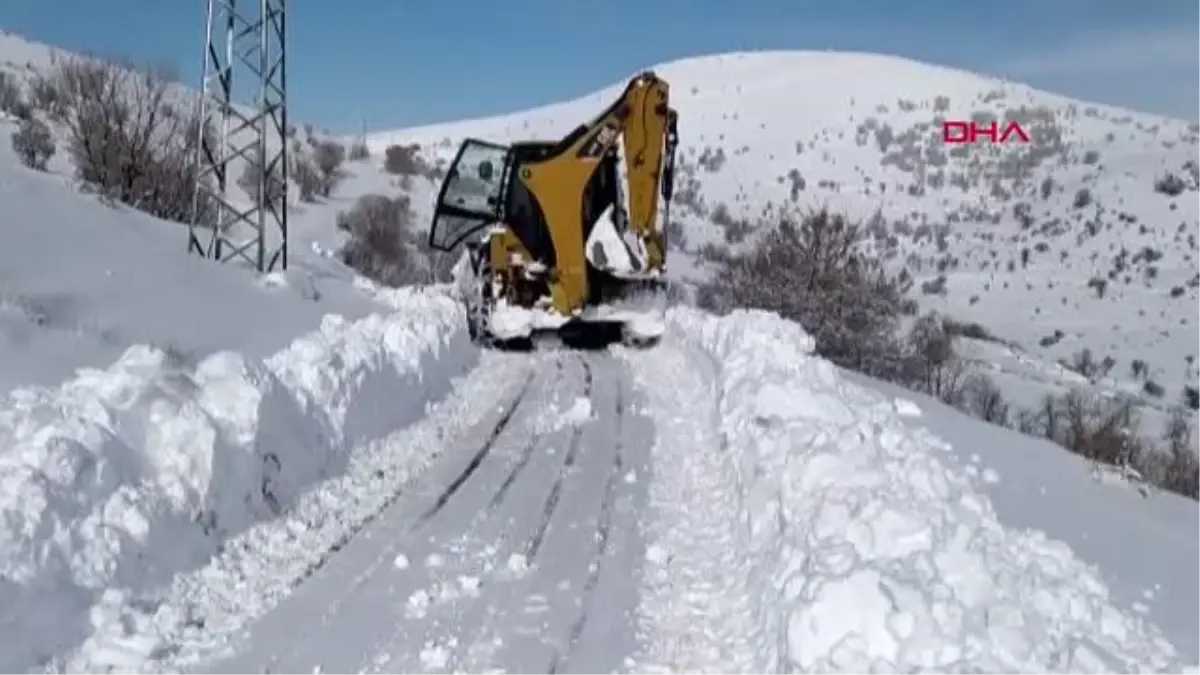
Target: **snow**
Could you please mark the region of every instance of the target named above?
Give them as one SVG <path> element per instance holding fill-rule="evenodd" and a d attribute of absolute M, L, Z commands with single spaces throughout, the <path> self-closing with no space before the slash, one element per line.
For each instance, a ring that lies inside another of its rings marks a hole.
<path fill-rule="evenodd" d="M 385 308 L 354 288 L 347 275 L 321 259 L 295 265 L 295 283 L 257 283 L 242 269 L 186 255 L 186 229 L 122 208 L 104 208 L 94 197 L 70 191 L 60 176 L 36 174 L 18 165 L 7 143 L 0 144 L 0 203 L 4 204 L 5 240 L 0 271 L 0 381 L 0 393 L 23 384 L 58 384 L 82 367 L 110 364 L 134 343 L 154 346 L 192 364 L 215 351 L 232 349 L 262 359 L 284 347 L 292 338 L 316 327 L 324 315 L 335 312 L 354 319 Z M 8 124 L 0 120 L 0 135 L 7 137 Z M 307 265 L 324 272 L 305 275 Z"/>
<path fill-rule="evenodd" d="M 563 323 L 563 319 L 547 312 L 536 309 L 531 309 L 509 304 L 505 299 L 499 299 L 488 316 L 487 327 L 491 334 L 502 340 L 527 337 L 539 327 L 557 327 Z"/>
<path fill-rule="evenodd" d="M 1158 611 L 1138 612 L 1128 598 L 1116 597 L 1104 577 L 1137 576 L 1142 556 L 1105 557 L 1107 572 L 1036 528 L 1002 521 L 987 492 L 1008 488 L 992 467 L 973 478 L 950 446 L 907 414 L 917 406 L 852 382 L 832 365 L 811 355 L 812 340 L 797 326 L 766 313 L 741 311 L 720 319 L 692 309 L 672 309 L 664 353 L 627 355 L 654 417 L 670 430 L 656 446 L 641 619 L 645 632 L 636 670 L 692 670 L 715 665 L 726 671 L 937 671 L 1098 672 L 1178 669 L 1196 661 L 1194 579 L 1179 590 L 1189 604 L 1186 617 Z M 1196 513 L 1193 505 L 1177 529 L 1141 535 L 1144 545 L 1194 576 Z M 1163 511 L 1138 518 L 1147 526 L 1180 519 L 1186 500 L 1163 494 Z M 936 410 L 965 429 L 990 428 L 931 402 L 921 406 L 927 419 Z M 1108 522 L 1092 517 L 1088 530 L 1100 537 Z M 1083 472 L 1063 479 L 1066 486 L 1090 483 Z M 1129 542 L 1105 538 L 1112 551 L 1128 551 Z M 659 384 L 667 377 L 676 386 L 672 392 Z"/>
<path fill-rule="evenodd" d="M 1151 490 L 1037 440 L 964 417 L 928 398 L 839 370 L 812 355 L 812 339 L 796 325 L 753 311 L 722 318 L 636 299 L 613 311 L 664 341 L 656 350 L 508 355 L 482 352 L 470 344 L 455 291 L 440 287 L 384 291 L 339 264 L 334 216 L 363 193 L 411 194 L 419 220 L 427 220 L 436 185 L 418 176 L 402 184 L 380 168 L 383 147 L 417 141 L 430 160 L 445 159 L 463 135 L 503 140 L 562 135 L 611 101 L 621 83 L 576 100 L 507 116 L 377 134 L 370 161 L 352 164 L 334 196 L 293 210 L 291 269 L 264 275 L 187 256 L 183 229 L 79 191 L 62 151 L 45 174 L 20 168 L 7 143 L 0 145 L 0 198 L 6 217 L 0 288 L 0 671 L 105 671 L 607 670 L 724 672 L 974 670 L 1062 672 L 1188 670 L 1200 663 L 1200 544 L 1196 503 Z M 1189 191 L 1176 200 L 1152 191 L 1153 178 L 1195 155 L 1195 125 L 1083 103 L 972 74 L 879 55 L 765 51 L 688 59 L 660 66 L 683 118 L 681 189 L 696 201 L 676 209 L 684 230 L 668 263 L 674 280 L 706 275 L 705 243 L 735 250 L 755 239 L 713 222 L 720 204 L 736 219 L 819 202 L 868 218 L 877 211 L 887 231 L 875 242 L 924 281 L 946 273 L 951 292 L 921 297 L 925 306 L 981 322 L 1005 341 L 962 341 L 973 366 L 993 373 L 1021 401 L 1081 385 L 1113 396 L 1140 392 L 1141 383 L 1119 372 L 1140 356 L 1172 393 L 1196 374 L 1182 363 L 1197 345 L 1194 231 L 1200 206 Z M 952 183 L 977 157 L 937 158 L 933 119 L 1023 107 L 1066 140 L 1050 159 L 999 185 Z M 1118 359 L 1118 370 L 1092 383 L 1053 362 L 1084 346 Z M 0 33 L 4 69 L 44 66 L 50 49 Z M 1117 249 L 1162 251 L 1161 260 L 1134 262 L 1100 299 L 1086 279 L 1107 275 Z M 549 319 L 500 313 L 492 325 L 519 334 Z M 1033 203 L 1035 226 L 1022 229 L 1013 207 Z M 1094 198 L 1087 209 L 1070 205 L 1083 186 Z M 945 225 L 944 239 L 904 231 Z M 1047 197 L 1033 196 L 1047 176 L 1057 181 Z M 1035 248 L 1029 267 L 1004 264 Z M 1059 327 L 1064 335 L 1048 347 L 1039 341 Z"/>
<path fill-rule="evenodd" d="M 428 401 L 443 397 L 451 377 L 477 357 L 463 333 L 461 309 L 455 300 L 436 290 L 407 292 L 403 313 L 370 316 L 353 323 L 329 315 L 316 332 L 300 336 L 285 349 L 259 362 L 232 351 L 207 356 L 194 370 L 174 366 L 163 351 L 143 346 L 132 347 L 108 369 L 85 369 L 75 378 L 55 388 L 16 388 L 0 402 L 0 537 L 3 614 L 0 643 L 4 670 L 21 668 L 73 646 L 90 633 L 89 641 L 104 643 L 109 632 L 119 641 L 126 618 L 117 608 L 136 599 L 136 593 L 169 582 L 176 575 L 205 564 L 230 539 L 259 522 L 279 518 L 318 482 L 340 475 L 362 446 L 424 416 Z M 98 663 L 113 644 L 88 657 Z"/>
<path fill-rule="evenodd" d="M 910 425 L 918 425 L 948 441 L 961 466 L 980 475 L 994 471 L 1002 481 L 980 485 L 1002 522 L 1018 528 L 1036 528 L 1069 545 L 1081 557 L 1097 567 L 1114 600 L 1131 606 L 1144 604 L 1175 646 L 1190 660 L 1200 659 L 1200 614 L 1196 600 L 1200 595 L 1200 582 L 1195 573 L 1200 561 L 1199 516 L 1195 502 L 1170 494 L 1153 492 L 1146 497 L 1126 480 L 1095 481 L 1091 461 L 1059 451 L 1048 442 L 987 425 L 955 413 L 933 399 L 850 373 L 843 374 L 847 379 L 890 395 L 904 396 L 929 412 L 919 420 L 909 420 Z"/>

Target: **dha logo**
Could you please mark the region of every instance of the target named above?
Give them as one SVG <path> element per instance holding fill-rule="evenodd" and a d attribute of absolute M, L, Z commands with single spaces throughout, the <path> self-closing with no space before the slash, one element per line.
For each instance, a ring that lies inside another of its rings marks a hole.
<path fill-rule="evenodd" d="M 944 142 L 948 144 L 976 144 L 981 137 L 986 138 L 990 144 L 1006 144 L 1011 142 L 1030 143 L 1030 136 L 1017 121 L 1011 121 L 1001 128 L 997 121 L 992 121 L 986 125 L 982 125 L 972 120 L 948 120 L 943 122 L 942 137 Z"/>

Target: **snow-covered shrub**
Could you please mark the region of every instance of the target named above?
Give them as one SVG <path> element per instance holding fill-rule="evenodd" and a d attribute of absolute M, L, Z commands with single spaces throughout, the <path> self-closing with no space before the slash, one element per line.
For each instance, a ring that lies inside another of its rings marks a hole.
<path fill-rule="evenodd" d="M 1183 396 L 1184 402 L 1187 407 L 1193 410 L 1200 410 L 1200 388 L 1190 385 L 1185 385 L 1184 387 Z"/>
<path fill-rule="evenodd" d="M 238 186 L 242 188 L 252 200 L 259 200 L 261 194 L 265 194 L 265 201 L 277 208 L 281 207 L 286 195 L 286 187 L 282 170 L 278 163 L 272 164 L 269 172 L 262 167 L 256 157 L 252 157 L 245 164 L 242 173 L 237 182 Z"/>
<path fill-rule="evenodd" d="M 1181 194 L 1186 190 L 1187 186 L 1183 179 L 1173 173 L 1168 173 L 1155 180 L 1154 187 L 1156 192 L 1170 196 L 1177 196 Z"/>
<path fill-rule="evenodd" d="M 320 172 L 320 181 L 318 189 L 319 194 L 324 197 L 329 197 L 341 176 L 341 167 L 346 157 L 346 148 L 340 144 L 332 141 L 322 141 L 313 146 L 313 160 L 316 167 Z"/>
<path fill-rule="evenodd" d="M 313 202 L 321 188 L 322 180 L 321 172 L 311 155 L 302 149 L 291 152 L 289 157 L 290 177 L 296 184 L 299 192 L 299 199 L 305 202 Z"/>
<path fill-rule="evenodd" d="M 31 118 L 22 121 L 17 130 L 13 133 L 11 138 L 13 150 L 24 165 L 39 171 L 45 171 L 50 158 L 55 154 L 56 148 L 49 126 L 39 120 Z"/>
<path fill-rule="evenodd" d="M 338 214 L 336 226 L 350 235 L 341 252 L 343 262 L 374 281 L 391 286 L 400 286 L 433 281 L 433 275 L 426 260 L 421 255 L 412 238 L 413 218 L 409 196 L 403 195 L 393 198 L 375 194 L 362 196 L 350 211 Z"/>
<path fill-rule="evenodd" d="M 9 73 L 0 70 L 0 111 L 21 119 L 25 118 L 28 107 L 23 98 L 20 86 Z"/>
<path fill-rule="evenodd" d="M 720 263 L 721 267 L 700 293 L 701 304 L 720 313 L 738 307 L 761 308 L 799 322 L 816 340 L 818 353 L 840 365 L 873 375 L 893 377 L 904 363 L 896 332 L 899 317 L 906 311 L 908 286 L 886 272 L 881 261 L 862 248 L 861 228 L 844 217 L 824 210 L 809 212 L 798 219 L 786 219 L 775 228 L 761 227 L 766 233 L 753 247 Z"/>
<path fill-rule="evenodd" d="M 405 146 L 397 145 L 391 145 L 385 149 L 384 170 L 389 173 L 400 175 L 417 175 L 422 173 L 424 165 L 419 155 L 420 146 L 414 143 Z"/>

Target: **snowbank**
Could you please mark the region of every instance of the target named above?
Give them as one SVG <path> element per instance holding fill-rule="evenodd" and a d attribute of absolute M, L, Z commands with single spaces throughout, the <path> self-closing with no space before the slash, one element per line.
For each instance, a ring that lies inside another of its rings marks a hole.
<path fill-rule="evenodd" d="M 770 671 L 970 671 L 1095 672 L 1179 669 L 1184 665 L 1173 646 L 1145 619 L 1114 605 L 1096 570 L 1079 560 L 1069 547 L 1038 532 L 1002 526 L 974 477 L 955 461 L 947 445 L 921 429 L 909 430 L 894 404 L 874 391 L 845 382 L 831 364 L 811 355 L 813 341 L 796 325 L 766 313 L 741 311 L 722 319 L 684 307 L 669 314 L 671 344 L 692 355 L 686 360 L 709 371 L 706 387 L 716 399 L 716 436 L 736 467 L 732 485 L 704 487 L 703 502 L 722 502 L 721 490 L 732 492 L 737 513 L 728 517 L 733 534 L 707 544 L 718 559 L 732 543 L 740 552 L 721 571 L 741 568 L 734 581 L 744 583 L 749 602 L 729 601 L 724 613 L 753 618 L 759 638 L 745 648 L 744 664 Z M 652 529 L 650 548 L 659 560 L 704 558 L 679 549 L 679 541 L 654 541 Z M 687 603 L 663 604 L 650 620 L 666 622 Z M 681 449 L 678 472 L 695 471 Z M 690 462 L 702 465 L 705 454 L 692 446 Z M 665 513 L 658 518 L 689 517 L 686 513 Z M 744 610 L 766 600 L 763 609 Z M 664 478 L 656 462 L 656 481 Z"/>
<path fill-rule="evenodd" d="M 209 356 L 192 372 L 181 371 L 162 351 L 142 346 L 131 348 L 107 370 L 85 370 L 57 389 L 21 389 L 0 400 L 0 670 L 11 671 L 51 664 L 97 629 L 114 597 L 169 583 L 176 574 L 203 566 L 230 537 L 289 508 L 305 489 L 344 470 L 357 447 L 423 416 L 427 403 L 448 393 L 451 379 L 478 357 L 465 334 L 459 304 L 442 292 L 413 290 L 396 299 L 402 312 L 350 322 L 328 315 L 317 330 L 260 363 L 228 351 Z"/>

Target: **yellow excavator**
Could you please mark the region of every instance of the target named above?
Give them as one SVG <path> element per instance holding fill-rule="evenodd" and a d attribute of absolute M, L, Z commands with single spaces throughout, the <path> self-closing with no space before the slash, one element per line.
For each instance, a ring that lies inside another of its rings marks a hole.
<path fill-rule="evenodd" d="M 440 188 L 428 241 L 433 248 L 448 252 L 465 243 L 468 272 L 459 276 L 466 300 L 471 335 L 477 342 L 502 348 L 530 348 L 539 335 L 553 333 L 570 346 L 600 346 L 619 341 L 636 346 L 651 346 L 661 337 L 666 303 L 665 267 L 667 250 L 664 231 L 672 198 L 678 114 L 669 105 L 669 85 L 652 72 L 636 74 L 616 101 L 592 120 L 558 141 L 524 141 L 507 146 L 472 138 L 463 140 Z"/>

